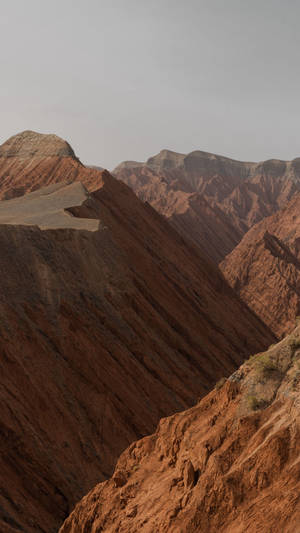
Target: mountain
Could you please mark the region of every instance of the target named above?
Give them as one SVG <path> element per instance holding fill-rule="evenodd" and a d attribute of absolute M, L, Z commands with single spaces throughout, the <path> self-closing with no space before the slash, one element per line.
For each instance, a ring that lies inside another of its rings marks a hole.
<path fill-rule="evenodd" d="M 300 313 L 300 259 L 299 255 L 300 247 L 300 194 L 296 194 L 284 209 L 265 219 L 249 230 L 240 243 L 225 259 L 221 265 L 222 271 L 229 282 L 240 296 L 275 333 L 280 336 L 289 331 L 294 324 L 296 318 Z"/>
<path fill-rule="evenodd" d="M 13 138 L 1 147 L 1 190 L 4 195 L 15 198 L 0 203 L 0 268 L 1 286 L 0 303 L 1 397 L 0 430 L 1 435 L 0 530 L 5 533 L 55 532 L 78 500 L 96 484 L 110 477 L 119 454 L 136 439 L 153 432 L 160 418 L 193 405 L 197 399 L 207 393 L 221 376 L 228 375 L 248 356 L 274 341 L 274 336 L 235 294 L 216 267 L 191 243 L 186 241 L 148 204 L 141 203 L 130 188 L 107 173 L 83 167 L 67 143 L 55 137 L 26 132 Z M 29 194 L 18 198 L 21 189 Z M 89 192 L 83 184 L 97 191 Z"/>
<path fill-rule="evenodd" d="M 0 199 L 5 200 L 31 192 L 48 185 L 65 181 L 74 181 L 80 179 L 90 191 L 98 189 L 99 171 L 96 167 L 90 168 L 83 165 L 76 156 L 70 145 L 59 137 L 52 134 L 43 134 L 31 131 L 25 131 L 10 138 L 0 146 Z"/>
<path fill-rule="evenodd" d="M 267 532 L 278 533 L 295 533 L 299 531 L 300 517 L 299 499 L 300 483 L 300 417 L 299 412 L 300 390 L 300 327 L 291 335 L 278 344 L 270 347 L 268 351 L 252 357 L 191 409 L 161 420 L 154 434 L 134 443 L 121 455 L 111 479 L 98 485 L 80 502 L 61 528 L 60 533 L 78 533 L 84 531 L 98 531 L 128 533 L 172 532 L 247 533 Z"/>
<path fill-rule="evenodd" d="M 145 163 L 123 162 L 113 172 L 116 177 L 130 186 L 143 201 L 147 201 L 170 221 L 182 235 L 196 243 L 216 263 L 220 262 L 227 254 L 231 252 L 252 225 L 284 206 L 300 188 L 300 158 L 289 162 L 274 160 L 257 163 L 247 163 L 200 151 L 196 151 L 186 155 L 163 150 L 159 154 L 148 159 Z"/>

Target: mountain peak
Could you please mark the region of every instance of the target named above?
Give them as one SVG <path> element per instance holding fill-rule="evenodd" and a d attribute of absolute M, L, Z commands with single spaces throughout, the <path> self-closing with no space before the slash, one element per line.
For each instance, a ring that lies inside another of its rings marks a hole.
<path fill-rule="evenodd" d="M 178 153 L 167 149 L 163 149 L 158 154 L 154 156 L 149 158 L 145 164 L 153 168 L 168 169 L 173 168 L 177 168 L 178 166 L 182 166 L 183 162 L 184 162 L 185 154 Z"/>
<path fill-rule="evenodd" d="M 29 130 L 27 130 L 13 136 L 10 138 L 0 146 L 0 157 L 18 157 L 22 158 L 43 157 L 69 157 L 76 158 L 75 154 L 71 146 L 64 140 L 54 134 L 44 134 Z"/>

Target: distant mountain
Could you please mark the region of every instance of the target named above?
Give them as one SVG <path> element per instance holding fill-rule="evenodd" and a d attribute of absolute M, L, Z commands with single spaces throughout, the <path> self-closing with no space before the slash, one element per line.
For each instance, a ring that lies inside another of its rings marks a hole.
<path fill-rule="evenodd" d="M 181 234 L 201 247 L 213 261 L 218 262 L 231 252 L 252 225 L 284 206 L 300 188 L 300 158 L 288 162 L 273 160 L 257 163 L 240 162 L 224 157 L 200 151 L 196 151 L 186 155 L 163 149 L 159 154 L 148 159 L 145 163 L 123 162 L 113 172 L 116 177 L 130 186 L 143 201 L 147 201 L 161 213 L 166 216 Z"/>
<path fill-rule="evenodd" d="M 101 171 L 106 170 L 102 167 L 93 165 L 85 165 L 87 168 L 94 169 Z"/>
<path fill-rule="evenodd" d="M 131 189 L 108 173 L 84 167 L 66 142 L 56 137 L 26 132 L 12 138 L 0 148 L 0 189 L 2 196 L 12 200 L 0 202 L 0 348 L 1 352 L 0 411 L 1 448 L 0 461 L 0 531 L 55 532 L 81 497 L 97 483 L 110 476 L 120 453 L 135 440 L 154 431 L 159 419 L 190 406 L 210 390 L 219 378 L 234 371 L 245 358 L 274 342 L 274 335 L 235 294 L 217 268 L 190 242 L 185 241 L 151 205 L 140 202 Z"/>

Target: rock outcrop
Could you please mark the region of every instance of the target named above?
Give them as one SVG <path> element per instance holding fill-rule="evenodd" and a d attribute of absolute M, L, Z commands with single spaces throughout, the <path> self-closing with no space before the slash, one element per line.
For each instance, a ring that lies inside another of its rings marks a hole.
<path fill-rule="evenodd" d="M 213 261 L 218 262 L 231 252 L 252 225 L 283 207 L 300 188 L 300 169 L 299 158 L 289 162 L 274 160 L 258 163 L 246 163 L 204 152 L 196 151 L 186 155 L 164 150 L 144 163 L 126 162 L 120 164 L 114 171 L 115 176 L 129 185 L 143 201 L 147 201 L 168 219 L 184 237 L 188 238 L 201 247 Z"/>
<path fill-rule="evenodd" d="M 296 317 L 300 314 L 300 214 L 300 194 L 296 194 L 286 207 L 255 225 L 244 237 L 239 245 L 225 259 L 221 264 L 222 271 L 229 282 L 241 297 L 269 326 L 276 334 L 280 336 L 288 332 L 294 326 Z"/>
<path fill-rule="evenodd" d="M 300 327 L 278 345 L 271 346 L 268 351 L 252 357 L 227 380 L 221 381 L 214 390 L 189 410 L 161 420 L 155 433 L 131 445 L 121 456 L 111 479 L 96 486 L 76 507 L 61 529 L 59 533 L 80 533 L 84 531 L 114 533 L 154 533 L 168 532 L 173 533 L 245 533 L 269 532 L 276 533 L 295 533 L 299 531 L 300 517 L 299 499 L 300 483 L 300 417 L 299 413 L 300 393 Z"/>
<path fill-rule="evenodd" d="M 14 139 L 0 159 L 1 169 L 10 169 L 9 177 L 1 173 L 1 191 L 8 196 L 38 188 L 45 182 L 52 183 L 49 187 L 0 204 L 0 273 L 1 279 L 0 312 L 1 397 L 0 431 L 1 436 L 0 529 L 4 533 L 20 531 L 54 533 L 78 500 L 98 482 L 110 476 L 118 456 L 133 441 L 152 432 L 160 418 L 194 404 L 197 398 L 204 395 L 222 375 L 229 375 L 249 354 L 260 350 L 275 339 L 267 327 L 239 300 L 218 270 L 190 242 L 186 242 L 149 204 L 143 204 L 126 185 L 115 179 L 106 171 L 84 168 L 65 143 L 55 140 L 59 156 L 48 146 L 39 151 L 30 142 L 28 149 Z M 81 184 L 61 182 L 67 178 L 98 189 L 90 194 Z M 186 483 L 189 487 L 192 477 L 191 470 L 187 465 Z M 121 486 L 125 482 L 121 474 L 114 482 Z"/>
<path fill-rule="evenodd" d="M 25 131 L 12 137 L 0 146 L 0 200 L 10 199 L 52 184 L 80 180 L 90 190 L 96 190 L 101 184 L 99 171 L 96 167 L 92 168 L 85 167 L 75 155 L 73 150 L 69 144 L 54 134 L 42 134 L 31 131 Z"/>

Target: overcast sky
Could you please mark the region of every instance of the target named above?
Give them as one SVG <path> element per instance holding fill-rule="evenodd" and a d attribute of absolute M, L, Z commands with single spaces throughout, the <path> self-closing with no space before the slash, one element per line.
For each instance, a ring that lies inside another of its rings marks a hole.
<path fill-rule="evenodd" d="M 100 165 L 111 169 L 124 159 L 143 160 L 165 148 L 185 153 L 198 148 L 243 160 L 260 160 L 274 157 L 290 159 L 300 155 L 300 30 L 300 2 L 296 0 L 156 0 L 1 0 L 0 29 L 1 63 L 1 118 L 0 141 L 24 129 L 55 133 L 68 140 L 83 163 Z"/>

